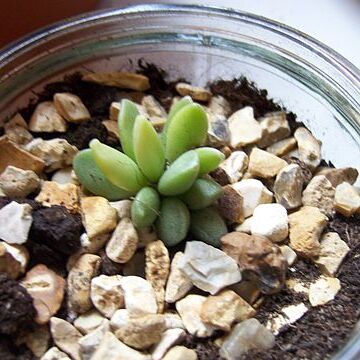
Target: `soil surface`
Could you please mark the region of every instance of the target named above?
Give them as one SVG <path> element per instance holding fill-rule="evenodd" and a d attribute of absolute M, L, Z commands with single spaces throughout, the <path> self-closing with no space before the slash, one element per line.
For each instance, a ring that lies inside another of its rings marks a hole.
<path fill-rule="evenodd" d="M 266 297 L 256 316 L 264 324 L 269 315 L 278 312 L 283 306 L 301 301 L 309 306 L 309 311 L 297 322 L 284 330 L 277 336 L 274 348 L 265 352 L 252 351 L 241 358 L 244 360 L 277 359 L 327 359 L 345 344 L 360 315 L 360 216 L 348 218 L 337 215 L 329 222 L 328 231 L 336 231 L 349 246 L 351 250 L 345 259 L 337 275 L 342 287 L 334 300 L 323 306 L 312 308 L 304 296 L 286 289 L 277 294 Z M 48 84 L 42 93 L 26 108 L 21 110 L 21 114 L 28 121 L 38 101 L 51 100 L 56 92 L 70 92 L 79 96 L 91 113 L 92 120 L 84 124 L 71 126 L 67 133 L 37 134 L 46 139 L 62 137 L 80 149 L 86 148 L 90 140 L 96 137 L 109 145 L 119 147 L 107 133 L 101 121 L 107 119 L 109 107 L 112 101 L 118 101 L 125 97 L 138 97 L 137 93 L 123 93 L 114 88 L 81 81 L 79 73 L 65 78 L 62 82 Z M 253 106 L 256 118 L 266 113 L 286 109 L 269 98 L 266 90 L 260 90 L 243 76 L 231 81 L 218 80 L 208 85 L 214 95 L 222 95 L 228 100 L 233 112 L 245 106 Z M 56 210 L 64 215 L 63 226 L 68 222 L 73 228 L 73 233 L 68 235 L 69 248 L 56 255 L 56 241 L 50 244 L 43 241 L 41 236 L 34 238 L 29 247 L 35 259 L 52 258 L 53 264 L 49 260 L 48 265 L 64 275 L 68 249 L 78 248 L 78 238 L 81 227 L 79 220 L 70 218 L 64 211 Z M 139 61 L 139 72 L 149 77 L 151 86 L 150 92 L 168 111 L 171 99 L 176 94 L 174 83 L 166 81 L 166 73 L 154 65 Z M 210 360 L 221 359 L 213 337 L 209 339 L 199 339 L 188 334 L 183 344 L 197 351 L 199 360 Z M 0 349 L 1 360 L 24 359 L 32 359 L 31 353 L 24 346 L 16 347 L 10 338 L 1 334 Z M 298 260 L 289 275 L 310 281 L 316 279 L 320 274 L 314 263 Z M 121 268 L 104 256 L 100 272 L 110 275 L 121 272 Z M 44 211 L 34 202 L 29 201 L 38 215 L 40 234 L 46 233 Z M 296 121 L 296 115 L 287 111 L 287 116 L 292 131 L 303 124 Z M 66 317 L 66 308 L 62 307 L 60 316 Z M 9 199 L 2 199 L 0 203 L 0 207 L 4 205 Z"/>

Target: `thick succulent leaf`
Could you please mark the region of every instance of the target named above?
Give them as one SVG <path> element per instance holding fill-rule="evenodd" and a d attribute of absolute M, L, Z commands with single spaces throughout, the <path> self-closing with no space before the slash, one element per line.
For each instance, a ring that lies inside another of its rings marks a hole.
<path fill-rule="evenodd" d="M 225 158 L 225 155 L 220 151 L 214 148 L 208 147 L 203 147 L 201 148 L 195 149 L 199 157 L 200 165 L 199 176 L 206 174 L 216 169 L 219 165 Z"/>
<path fill-rule="evenodd" d="M 210 207 L 201 210 L 193 211 L 191 214 L 191 225 L 190 229 L 194 239 L 200 240 L 205 242 L 213 246 L 218 247 L 220 246 L 220 238 L 228 232 L 226 225 L 223 219 L 215 208 Z"/>
<path fill-rule="evenodd" d="M 73 168 L 81 184 L 89 191 L 93 194 L 104 197 L 112 201 L 124 199 L 128 198 L 133 194 L 129 192 L 114 185 L 106 178 L 104 174 L 97 165 L 93 157 L 91 149 L 87 149 L 79 152 L 75 157 L 73 161 Z"/>
<path fill-rule="evenodd" d="M 147 227 L 152 225 L 156 219 L 159 213 L 160 209 L 160 197 L 156 190 L 150 187 L 143 187 L 137 194 L 132 204 L 131 211 L 131 218 L 134 224 L 138 228 Z"/>
<path fill-rule="evenodd" d="M 223 192 L 223 188 L 219 184 L 212 180 L 208 179 L 197 179 L 192 186 L 189 191 L 182 196 L 182 200 L 188 205 L 189 209 L 195 210 L 202 209 L 208 207 L 214 203 L 218 199 L 222 196 Z"/>
<path fill-rule="evenodd" d="M 169 247 L 174 246 L 184 240 L 188 232 L 190 224 L 190 216 L 189 211 L 186 206 L 182 201 L 177 198 L 163 198 L 160 210 L 160 215 L 156 223 L 157 227 L 157 233 L 159 238 Z"/>
<path fill-rule="evenodd" d="M 172 162 L 176 159 L 183 153 L 193 148 L 201 146 L 205 143 L 207 137 L 208 123 L 207 116 L 203 108 L 198 104 L 192 104 L 185 106 L 175 113 L 171 120 L 166 132 L 165 151 L 165 155 L 166 159 Z"/>
<path fill-rule="evenodd" d="M 152 182 L 157 182 L 163 173 L 165 166 L 165 156 L 163 147 L 157 133 L 151 123 L 141 114 L 136 117 L 133 134 L 133 144 L 136 161 L 140 169 L 147 178 Z"/>
<path fill-rule="evenodd" d="M 137 193 L 141 188 L 147 185 L 147 181 L 134 161 L 121 152 L 111 147 L 101 143 L 99 140 L 95 139 L 90 142 L 90 146 L 95 161 L 97 165 L 104 174 L 108 180 L 116 186 L 121 188 L 133 194 Z"/>
<path fill-rule="evenodd" d="M 188 190 L 189 190 L 192 185 L 196 179 L 198 175 L 199 169 L 199 158 L 197 154 L 193 149 L 183 154 L 171 164 L 162 176 L 159 181 L 158 185 L 158 189 L 161 194 L 167 196 L 174 196 L 182 194 Z"/>
<path fill-rule="evenodd" d="M 122 148 L 125 154 L 129 156 L 131 159 L 135 160 L 135 155 L 133 145 L 133 129 L 136 117 L 139 115 L 136 105 L 131 101 L 127 99 L 123 99 L 121 102 L 119 115 L 118 118 L 119 135 Z"/>

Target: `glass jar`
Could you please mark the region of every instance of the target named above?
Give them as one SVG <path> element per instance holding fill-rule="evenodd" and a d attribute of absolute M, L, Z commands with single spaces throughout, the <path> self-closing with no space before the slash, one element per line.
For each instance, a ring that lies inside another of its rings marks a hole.
<path fill-rule="evenodd" d="M 131 70 L 136 68 L 137 60 L 143 58 L 148 62 L 153 62 L 168 71 L 173 78 L 184 77 L 197 85 L 204 85 L 209 81 L 219 78 L 228 79 L 243 75 L 254 81 L 261 88 L 268 89 L 269 95 L 297 114 L 299 119 L 323 142 L 323 158 L 331 161 L 336 167 L 351 166 L 360 168 L 360 71 L 334 51 L 303 34 L 276 22 L 257 16 L 232 10 L 199 6 L 165 5 L 140 5 L 121 9 L 108 10 L 88 14 L 53 25 L 30 35 L 4 49 L 0 54 L 0 119 L 4 119 L 26 104 L 46 83 L 59 79 L 66 73 L 77 71 L 98 71 Z M 360 355 L 360 333 L 358 329 L 348 343 L 334 358 L 339 359 L 358 359 Z"/>

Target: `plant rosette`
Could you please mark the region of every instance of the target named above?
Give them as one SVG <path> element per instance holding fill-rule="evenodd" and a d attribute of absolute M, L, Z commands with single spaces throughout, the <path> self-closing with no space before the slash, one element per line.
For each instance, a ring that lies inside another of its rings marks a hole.
<path fill-rule="evenodd" d="M 94 195 L 102 196 L 110 200 L 132 199 L 131 218 L 137 228 L 156 226 L 159 238 L 168 246 L 175 246 L 186 238 L 189 229 L 197 239 L 218 247 L 220 239 L 227 231 L 226 224 L 214 205 L 223 194 L 223 188 L 206 174 L 216 169 L 224 159 L 224 154 L 215 148 L 205 146 L 208 130 L 208 121 L 206 113 L 201 105 L 194 103 L 190 97 L 184 97 L 171 107 L 163 130 L 159 135 L 149 120 L 138 112 L 136 105 L 128 99 L 122 100 L 118 119 L 119 137 L 123 152 L 102 143 L 94 138 L 90 143 L 90 148 L 79 152 L 73 161 L 74 170 L 83 186 Z"/>

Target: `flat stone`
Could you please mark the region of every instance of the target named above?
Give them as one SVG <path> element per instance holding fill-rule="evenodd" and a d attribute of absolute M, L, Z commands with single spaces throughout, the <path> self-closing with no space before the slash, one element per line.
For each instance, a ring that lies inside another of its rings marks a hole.
<path fill-rule="evenodd" d="M 195 286 L 204 291 L 215 294 L 226 286 L 239 282 L 241 279 L 241 273 L 235 261 L 229 256 L 222 251 L 214 247 L 199 241 L 188 241 L 186 244 L 184 255 L 179 262 L 179 266 Z"/>
<path fill-rule="evenodd" d="M 91 310 L 76 318 L 74 322 L 74 326 L 83 334 L 85 335 L 92 332 L 97 328 L 102 325 L 102 324 L 107 322 L 104 316 L 97 311 L 95 310 Z"/>
<path fill-rule="evenodd" d="M 261 126 L 262 130 L 262 136 L 261 140 L 257 144 L 259 147 L 264 148 L 275 143 L 280 140 L 284 139 L 290 135 L 290 128 L 286 116 L 286 112 L 282 111 L 277 111 L 279 112 L 274 112 L 268 113 L 258 120 Z"/>
<path fill-rule="evenodd" d="M 303 127 L 299 127 L 294 133 L 294 137 L 296 140 L 298 145 L 299 155 L 300 160 L 304 162 L 307 165 L 313 170 L 318 167 L 321 161 L 321 142 L 316 139 L 311 133 L 310 131 Z"/>
<path fill-rule="evenodd" d="M 165 286 L 169 275 L 170 269 L 170 262 L 169 253 L 163 242 L 161 240 L 157 240 L 147 245 L 145 249 L 145 268 L 146 278 L 151 284 L 155 292 L 157 303 L 159 313 L 163 313 L 164 309 L 165 301 Z"/>
<path fill-rule="evenodd" d="M 274 177 L 279 173 L 281 169 L 288 165 L 286 161 L 272 154 L 258 148 L 254 148 L 251 152 L 249 158 L 249 162 L 248 171 L 253 175 L 257 177 L 268 179 Z"/>
<path fill-rule="evenodd" d="M 206 337 L 210 336 L 214 332 L 215 328 L 211 326 L 206 324 L 202 321 L 200 316 L 203 304 L 206 300 L 206 297 L 199 295 L 187 295 L 186 297 L 176 302 L 176 309 L 180 316 L 182 320 L 187 331 L 191 334 L 198 337 Z"/>
<path fill-rule="evenodd" d="M 32 352 L 37 358 L 41 358 L 47 351 L 49 347 L 50 338 L 50 334 L 49 327 L 44 325 L 43 326 L 39 326 L 37 327 L 32 331 L 26 334 L 24 340 L 26 345 Z"/>
<path fill-rule="evenodd" d="M 99 256 L 90 254 L 82 254 L 69 272 L 67 280 L 67 291 L 69 308 L 73 311 L 80 314 L 85 313 L 93 307 L 90 296 L 91 290 L 91 281 L 97 274 L 101 259 Z"/>
<path fill-rule="evenodd" d="M 304 181 L 303 173 L 299 165 L 295 164 L 290 164 L 282 169 L 278 174 L 275 181 L 273 189 L 275 197 L 277 202 L 283 206 L 288 210 L 292 210 L 297 208 L 302 205 L 302 192 Z"/>
<path fill-rule="evenodd" d="M 101 72 L 94 73 L 90 73 L 83 75 L 82 80 L 84 81 L 93 82 L 101 85 L 112 86 L 117 87 L 123 89 L 127 89 L 139 91 L 144 91 L 150 88 L 149 78 L 147 76 L 131 72 L 107 72 L 109 73 Z"/>
<path fill-rule="evenodd" d="M 125 306 L 126 308 L 132 316 L 140 316 L 146 314 L 156 314 L 158 309 L 157 307 L 156 296 L 153 288 L 151 284 L 146 280 L 140 277 L 134 276 L 126 276 L 121 278 L 121 286 L 124 292 Z"/>
<path fill-rule="evenodd" d="M 302 202 L 304 206 L 311 206 L 316 207 L 327 216 L 332 216 L 334 212 L 334 204 L 335 188 L 331 184 L 329 180 L 323 175 L 317 175 L 319 176 L 314 176 L 303 192 L 302 198 Z"/>
<path fill-rule="evenodd" d="M 119 275 L 111 276 L 101 275 L 97 277 L 94 277 L 91 281 L 91 300 L 96 309 L 102 313 L 106 318 L 111 318 L 117 309 L 125 307 L 124 297 L 121 285 L 121 276 Z"/>
<path fill-rule="evenodd" d="M 315 259 L 315 263 L 319 266 L 323 274 L 331 276 L 335 275 L 345 257 L 350 250 L 348 246 L 340 237 L 336 232 L 328 232 L 321 236 L 319 258 Z"/>
<path fill-rule="evenodd" d="M 209 101 L 212 95 L 210 91 L 206 90 L 205 88 L 193 86 L 189 84 L 180 82 L 176 84 L 175 88 L 178 93 L 182 96 L 189 96 L 195 100 L 205 102 Z"/>
<path fill-rule="evenodd" d="M 198 360 L 196 352 L 192 349 L 187 348 L 183 346 L 175 346 L 169 350 L 163 358 L 163 360 Z"/>
<path fill-rule="evenodd" d="M 126 200 L 114 201 L 116 202 L 110 202 L 110 204 L 117 212 L 118 218 L 120 219 L 127 218 L 131 218 L 131 211 L 132 201 L 128 199 L 124 199 Z"/>
<path fill-rule="evenodd" d="M 20 198 L 24 198 L 28 195 L 33 192 L 39 187 L 40 183 L 40 179 L 34 171 L 30 170 L 25 170 L 12 166 L 8 166 L 5 170 L 0 176 L 0 187 L 6 196 L 11 197 Z"/>
<path fill-rule="evenodd" d="M 266 326 L 274 335 L 278 335 L 284 328 L 294 323 L 302 317 L 308 310 L 304 303 L 301 303 L 293 305 L 289 305 L 282 308 L 280 314 L 268 320 Z"/>
<path fill-rule="evenodd" d="M 238 148 L 258 142 L 261 138 L 262 134 L 262 129 L 260 123 L 255 120 L 254 116 L 254 112 L 252 107 L 247 106 L 237 111 L 230 116 L 228 120 L 230 133 L 230 143 L 233 148 Z"/>
<path fill-rule="evenodd" d="M 269 350 L 275 345 L 275 337 L 271 332 L 256 319 L 252 318 L 244 321 L 234 327 L 230 334 L 225 340 L 220 349 L 220 355 L 229 360 L 237 360 L 244 354 L 251 350 Z"/>
<path fill-rule="evenodd" d="M 252 235 L 261 235 L 265 236 L 269 239 L 274 242 L 282 242 L 287 238 L 288 234 L 288 222 L 287 211 L 282 205 L 278 204 L 261 204 L 256 207 L 253 214 L 251 225 L 251 231 Z"/>
<path fill-rule="evenodd" d="M 335 168 L 321 167 L 317 169 L 316 175 L 323 175 L 331 182 L 332 186 L 336 188 L 339 185 L 344 182 L 346 182 L 350 184 L 354 184 L 358 176 L 358 172 L 356 168 L 349 167 L 343 168 Z"/>
<path fill-rule="evenodd" d="M 287 262 L 289 267 L 293 265 L 295 262 L 297 258 L 297 255 L 295 251 L 290 247 L 286 245 L 283 245 L 279 247 L 283 255 Z"/>
<path fill-rule="evenodd" d="M 143 316 L 134 318 L 130 317 L 126 323 L 122 326 L 115 330 L 115 336 L 127 345 L 139 350 L 143 350 L 147 349 L 161 340 L 161 336 L 165 329 L 165 323 L 164 319 L 161 315 L 153 314 L 148 314 Z"/>
<path fill-rule="evenodd" d="M 218 200 L 217 208 L 220 214 L 223 218 L 231 223 L 240 223 L 244 221 L 243 206 L 243 198 L 238 191 L 234 189 L 231 185 L 227 185 L 223 187 L 223 194 Z"/>
<path fill-rule="evenodd" d="M 219 167 L 223 169 L 225 172 L 229 180 L 229 183 L 233 183 L 237 182 L 241 179 L 245 172 L 248 166 L 248 157 L 246 153 L 242 151 L 233 151 L 230 156 L 219 165 Z"/>
<path fill-rule="evenodd" d="M 346 182 L 343 182 L 336 187 L 335 192 L 334 205 L 336 212 L 337 212 L 347 217 L 354 215 L 356 213 L 360 213 L 360 192 L 353 186 Z"/>
<path fill-rule="evenodd" d="M 184 255 L 182 252 L 177 252 L 174 257 L 171 263 L 170 271 L 167 283 L 166 285 L 165 300 L 168 303 L 173 303 L 185 296 L 193 286 L 192 283 L 186 274 L 182 271 L 180 266 L 181 260 Z"/>
<path fill-rule="evenodd" d="M 232 185 L 235 190 L 239 192 L 243 199 L 243 213 L 245 218 L 246 218 L 252 215 L 255 208 L 260 204 L 271 203 L 273 199 L 272 193 L 263 185 L 261 181 L 254 179 L 246 179 L 236 183 Z"/>
<path fill-rule="evenodd" d="M 313 258 L 318 256 L 320 252 L 320 247 L 319 238 L 328 221 L 327 217 L 316 207 L 305 206 L 288 216 L 289 224 L 289 229 L 290 247 L 297 252 L 297 254 L 307 258 Z"/>
<path fill-rule="evenodd" d="M 78 342 L 82 336 L 80 332 L 72 325 L 68 322 L 62 319 L 53 316 L 50 320 L 50 329 L 52 337 L 56 346 L 70 356 L 74 360 L 81 360 L 80 347 Z"/>
<path fill-rule="evenodd" d="M 281 252 L 280 248 L 266 237 L 258 235 L 250 235 L 243 233 L 235 232 L 231 232 L 221 238 L 222 248 L 224 252 L 235 260 L 239 266 L 245 279 L 256 281 L 261 291 L 266 294 L 270 294 L 280 291 L 284 284 L 287 267 L 286 261 Z"/>
<path fill-rule="evenodd" d="M 13 166 L 25 170 L 31 170 L 38 174 L 42 172 L 45 166 L 44 162 L 40 157 L 35 156 L 19 147 L 18 145 L 11 141 L 5 136 L 0 137 L 0 151 L 1 155 L 0 160 L 0 174 L 9 166 Z"/>
<path fill-rule="evenodd" d="M 93 354 L 94 354 L 102 340 L 104 336 L 110 329 L 110 323 L 107 319 L 102 322 L 102 324 L 93 331 L 84 336 L 79 340 L 80 352 L 82 360 L 90 360 Z"/>
<path fill-rule="evenodd" d="M 287 154 L 291 151 L 295 149 L 297 144 L 296 140 L 292 137 L 291 137 L 279 141 L 272 144 L 266 148 L 266 151 L 275 155 L 279 157 L 281 157 Z"/>
<path fill-rule="evenodd" d="M 129 218 L 124 218 L 120 220 L 120 221 L 106 246 L 106 253 L 109 258 L 113 261 L 119 263 L 125 263 L 131 259 L 135 252 L 137 248 L 138 242 L 138 235 L 136 230 L 132 222 Z"/>
<path fill-rule="evenodd" d="M 36 107 L 32 115 L 29 122 L 29 129 L 34 132 L 49 132 L 47 133 L 56 132 L 66 132 L 67 128 L 67 124 L 65 119 L 59 114 L 53 102 L 49 101 L 39 103 Z"/>
<path fill-rule="evenodd" d="M 66 167 L 56 171 L 52 176 L 51 179 L 52 182 L 56 182 L 56 183 L 64 185 L 65 184 L 72 183 L 75 185 L 79 185 L 73 181 L 72 174 L 72 167 Z"/>
<path fill-rule="evenodd" d="M 168 330 L 167 330 L 162 333 L 160 341 L 155 345 L 154 346 L 152 350 L 152 359 L 155 360 L 159 360 L 163 359 L 165 354 L 168 352 L 171 347 L 178 343 L 185 338 L 186 334 L 186 332 L 182 329 L 170 329 Z"/>
<path fill-rule="evenodd" d="M 17 279 L 21 274 L 25 272 L 25 269 L 29 259 L 29 255 L 25 247 L 20 245 L 10 245 L 3 241 L 0 241 L 0 273 L 7 273 L 9 277 L 13 279 Z"/>
<path fill-rule="evenodd" d="M 56 347 L 51 347 L 41 358 L 40 360 L 71 360 L 70 357 L 67 356 L 67 354 L 61 351 Z"/>
<path fill-rule="evenodd" d="M 41 204 L 46 207 L 50 207 L 55 205 L 59 205 L 63 206 L 71 213 L 80 213 L 79 200 L 79 189 L 76 185 L 68 183 L 69 184 L 58 184 L 57 182 L 49 181 L 44 181 L 42 184 L 41 190 L 35 200 Z"/>
<path fill-rule="evenodd" d="M 254 308 L 232 290 L 224 290 L 217 295 L 208 297 L 203 304 L 200 315 L 201 320 L 205 323 L 221 330 L 229 332 L 233 323 L 242 321 L 252 317 L 257 313 Z"/>
<path fill-rule="evenodd" d="M 310 303 L 313 307 L 326 304 L 334 299 L 341 287 L 340 282 L 337 278 L 327 277 L 320 277 L 316 282 L 311 284 L 309 288 L 309 299 Z"/>
<path fill-rule="evenodd" d="M 0 209 L 0 239 L 1 239 L 10 244 L 22 244 L 27 241 L 31 225 L 33 220 L 31 215 L 32 209 L 30 205 L 26 204 L 20 204 L 14 201 Z"/>
<path fill-rule="evenodd" d="M 114 334 L 108 331 L 103 337 L 96 351 L 91 358 L 91 360 L 102 360 L 106 359 L 119 360 L 151 360 L 151 356 L 140 352 L 131 348 L 116 338 Z"/>
<path fill-rule="evenodd" d="M 102 197 L 96 196 L 89 197 L 83 197 L 81 200 L 81 207 L 83 220 L 83 224 L 90 239 L 97 236 L 108 233 L 112 231 L 116 228 L 117 220 L 117 213 L 115 209 L 109 204 L 108 200 Z"/>
<path fill-rule="evenodd" d="M 149 116 L 150 117 L 152 117 L 167 118 L 167 114 L 165 110 L 159 102 L 151 95 L 146 95 L 142 98 L 141 105 L 142 105 Z"/>
<path fill-rule="evenodd" d="M 64 297 L 65 285 L 65 280 L 44 265 L 40 264 L 34 267 L 29 271 L 27 273 L 21 283 L 27 290 L 30 295 L 33 299 L 33 303 L 37 313 L 35 320 L 38 324 L 44 324 L 48 323 L 50 319 L 60 308 Z"/>
<path fill-rule="evenodd" d="M 56 93 L 53 98 L 55 108 L 59 114 L 69 122 L 75 123 L 79 123 L 85 121 L 90 120 L 91 116 L 88 110 L 83 103 L 81 99 L 77 96 L 73 94 L 69 93 Z"/>

